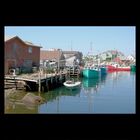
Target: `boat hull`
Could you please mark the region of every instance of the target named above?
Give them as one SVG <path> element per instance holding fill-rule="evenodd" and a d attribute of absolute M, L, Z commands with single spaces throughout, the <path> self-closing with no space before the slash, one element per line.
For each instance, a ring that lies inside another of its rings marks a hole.
<path fill-rule="evenodd" d="M 117 67 L 110 65 L 107 66 L 108 71 L 130 71 L 132 69 L 129 67 Z"/>
<path fill-rule="evenodd" d="M 136 71 L 136 66 L 134 65 L 131 66 L 131 71 L 135 71 L 134 72 Z"/>
<path fill-rule="evenodd" d="M 83 72 L 83 76 L 87 78 L 94 78 L 99 77 L 99 73 L 101 73 L 97 70 L 91 69 L 84 69 Z"/>
<path fill-rule="evenodd" d="M 69 81 L 67 81 L 63 83 L 64 86 L 68 88 L 73 88 L 71 89 L 79 87 L 81 84 L 81 82 L 69 83 L 67 82 Z"/>
<path fill-rule="evenodd" d="M 102 75 L 107 74 L 107 69 L 108 68 L 104 67 L 99 68 L 101 69 L 101 73 Z"/>
<path fill-rule="evenodd" d="M 118 71 L 130 71 L 130 67 L 119 67 L 115 69 Z"/>
<path fill-rule="evenodd" d="M 109 71 L 115 71 L 116 69 L 116 67 L 111 65 L 107 65 L 108 72 Z"/>

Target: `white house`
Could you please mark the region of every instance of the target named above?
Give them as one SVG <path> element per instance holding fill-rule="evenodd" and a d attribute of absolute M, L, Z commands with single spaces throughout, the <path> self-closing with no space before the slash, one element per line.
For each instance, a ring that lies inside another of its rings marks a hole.
<path fill-rule="evenodd" d="M 63 51 L 63 54 L 65 58 L 65 65 L 67 66 L 71 66 L 79 64 L 81 64 L 82 60 L 82 56 L 83 56 L 81 52 L 75 51 Z"/>
<path fill-rule="evenodd" d="M 131 61 L 135 61 L 135 57 L 131 55 L 128 55 L 126 59 Z"/>
<path fill-rule="evenodd" d="M 65 58 L 66 62 L 65 65 L 68 66 L 73 66 L 75 61 L 76 61 L 76 56 L 70 56 L 72 57 Z"/>

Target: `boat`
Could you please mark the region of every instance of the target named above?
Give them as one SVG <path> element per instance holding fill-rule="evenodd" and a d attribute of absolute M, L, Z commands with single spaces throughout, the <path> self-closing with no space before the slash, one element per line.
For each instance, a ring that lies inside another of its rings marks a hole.
<path fill-rule="evenodd" d="M 74 82 L 70 80 L 65 82 L 62 84 L 68 88 L 75 88 L 80 86 L 81 82 L 80 81 Z"/>
<path fill-rule="evenodd" d="M 120 66 L 116 68 L 118 72 L 119 71 L 130 71 L 131 67 L 130 69 L 130 66 Z"/>
<path fill-rule="evenodd" d="M 87 67 L 83 69 L 83 76 L 87 78 L 95 78 L 99 77 L 101 69 L 100 71 L 99 67 Z"/>
<path fill-rule="evenodd" d="M 130 68 L 131 66 L 131 71 L 135 72 L 136 70 L 136 65 L 131 65 Z"/>
<path fill-rule="evenodd" d="M 107 65 L 108 72 L 109 71 L 115 71 L 116 69 L 116 64 L 109 64 L 111 65 Z"/>
<path fill-rule="evenodd" d="M 87 60 L 85 65 L 83 69 L 83 73 L 82 71 L 83 74 L 83 77 L 88 78 L 96 78 L 100 77 L 101 71 L 100 66 L 99 68 L 100 61 L 99 57 L 95 63 L 94 64 L 93 60 L 89 59 L 89 60 Z M 89 56 L 87 57 L 91 58 L 89 57 L 92 56 L 92 55 L 94 53 L 90 52 L 88 54 Z M 89 55 L 90 53 L 91 53 L 91 55 Z M 92 41 L 91 44 L 92 45 Z M 92 48 L 92 46 L 90 47 Z"/>
<path fill-rule="evenodd" d="M 110 64 L 112 65 L 107 65 L 108 72 L 109 71 L 130 71 L 131 67 L 130 69 L 130 66 L 120 66 L 117 64 Z"/>
<path fill-rule="evenodd" d="M 102 75 L 107 74 L 107 67 L 105 66 L 100 66 L 101 74 Z"/>

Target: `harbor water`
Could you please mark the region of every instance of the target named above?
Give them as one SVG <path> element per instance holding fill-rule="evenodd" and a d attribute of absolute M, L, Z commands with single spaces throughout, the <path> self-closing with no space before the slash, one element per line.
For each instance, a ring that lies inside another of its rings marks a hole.
<path fill-rule="evenodd" d="M 132 114 L 136 113 L 136 83 L 135 79 L 136 75 L 135 72 L 124 72 L 120 71 L 122 72 L 112 72 L 100 77 L 92 79 L 83 78 L 77 79 L 75 77 L 75 80 L 80 80 L 81 84 L 79 88 L 73 89 L 68 89 L 64 86 L 57 88 L 53 90 L 42 93 L 32 92 L 33 94 L 41 96 L 46 100 L 41 104 L 33 106 L 26 105 L 15 100 L 9 102 L 5 101 L 5 113 L 8 114 L 42 114 Z M 26 94 L 26 91 L 25 93 L 22 94 Z"/>

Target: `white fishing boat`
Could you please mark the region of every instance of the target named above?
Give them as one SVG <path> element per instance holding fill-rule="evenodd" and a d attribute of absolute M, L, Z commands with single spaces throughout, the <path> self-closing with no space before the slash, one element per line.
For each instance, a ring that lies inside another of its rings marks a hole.
<path fill-rule="evenodd" d="M 79 81 L 75 82 L 71 81 L 67 81 L 62 84 L 68 88 L 75 88 L 80 86 L 81 82 Z"/>

